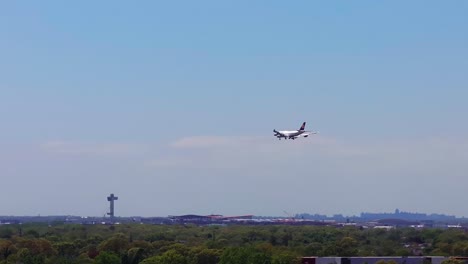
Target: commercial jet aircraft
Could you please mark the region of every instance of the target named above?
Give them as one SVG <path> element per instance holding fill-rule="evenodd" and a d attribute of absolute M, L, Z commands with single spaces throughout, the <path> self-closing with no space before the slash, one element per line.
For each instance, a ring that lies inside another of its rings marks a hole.
<path fill-rule="evenodd" d="M 305 128 L 306 122 L 303 122 L 303 123 L 299 130 L 289 131 L 278 131 L 274 129 L 273 132 L 275 133 L 274 136 L 276 136 L 280 141 L 281 139 L 282 138 L 289 139 L 293 139 L 293 140 L 299 137 L 307 137 L 312 134 L 317 134 L 317 132 L 307 131 L 305 131 Z"/>

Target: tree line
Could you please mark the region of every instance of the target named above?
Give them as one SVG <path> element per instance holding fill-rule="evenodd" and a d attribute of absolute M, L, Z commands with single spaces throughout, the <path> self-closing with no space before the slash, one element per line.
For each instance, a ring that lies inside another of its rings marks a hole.
<path fill-rule="evenodd" d="M 349 227 L 342 228 L 317 226 L 251 226 L 239 225 L 217 226 L 175 225 L 155 225 L 127 224 L 110 226 L 106 225 L 38 224 L 26 224 L 22 225 L 0 225 L 0 264 L 14 263 L 35 264 L 85 264 L 89 263 L 102 264 L 235 264 L 261 263 L 266 264 L 289 264 L 300 263 L 301 256 L 402 256 L 425 255 L 452 256 L 468 256 L 468 236 L 466 231 L 459 229 L 416 229 L 410 228 L 386 230 Z"/>

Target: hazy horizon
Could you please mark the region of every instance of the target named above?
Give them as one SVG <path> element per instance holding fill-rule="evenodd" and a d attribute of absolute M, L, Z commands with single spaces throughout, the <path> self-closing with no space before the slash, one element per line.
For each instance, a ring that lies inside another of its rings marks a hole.
<path fill-rule="evenodd" d="M 361 217 L 361 214 L 368 214 L 366 213 L 375 214 L 393 214 L 396 212 L 361 212 L 357 214 L 351 215 L 346 215 L 338 212 L 331 214 L 322 214 L 315 212 L 299 212 L 291 215 L 288 211 L 283 211 L 282 214 L 274 215 L 265 215 L 251 214 L 255 217 L 271 217 L 288 218 L 292 216 L 296 217 L 297 215 L 308 214 L 312 216 L 316 215 L 323 216 L 330 218 L 337 216 L 341 216 L 346 218 L 353 217 Z M 100 217 L 109 218 L 109 215 L 107 213 L 102 215 L 75 215 L 71 214 L 49 215 L 44 215 L 40 214 L 34 215 L 0 215 L 2 217 L 48 217 L 65 216 L 88 217 L 94 217 L 98 218 Z M 443 215 L 448 217 L 455 216 L 457 219 L 466 218 L 465 216 L 458 216 L 447 214 L 440 212 L 410 212 L 402 211 L 399 213 L 420 214 L 424 214 L 428 216 L 435 215 Z M 116 214 L 115 217 L 119 218 L 120 217 L 124 218 L 129 217 L 164 217 L 177 216 L 175 215 L 144 215 L 146 216 L 138 215 L 120 215 Z M 215 213 L 207 214 L 205 215 L 214 215 L 231 216 L 235 215 L 227 215 L 220 212 Z M 190 213 L 196 215 L 204 215 L 200 214 Z M 181 215 L 191 215 L 189 214 L 178 214 Z M 238 216 L 245 216 L 240 214 Z"/>
<path fill-rule="evenodd" d="M 109 209 L 105 198 L 111 193 L 117 194 L 116 216 L 162 216 L 183 214 L 272 215 L 307 213 L 355 215 L 361 212 L 391 212 L 395 210 L 468 216 L 464 194 L 468 181 L 467 69 L 468 65 L 468 3 L 463 1 L 382 1 L 337 2 L 227 1 L 165 2 L 83 1 L 75 2 L 43 1 L 4 2 L 0 4 L 0 114 L 0 175 L 2 183 L 0 215 L 103 215 Z M 280 141 L 273 137 L 272 129 L 297 129 L 304 120 L 309 130 L 319 130 L 320 134 L 296 140 Z"/>

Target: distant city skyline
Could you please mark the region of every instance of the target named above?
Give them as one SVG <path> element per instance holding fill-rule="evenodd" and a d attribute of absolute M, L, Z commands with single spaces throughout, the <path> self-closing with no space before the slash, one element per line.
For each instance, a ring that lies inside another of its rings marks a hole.
<path fill-rule="evenodd" d="M 0 117 L 0 174 L 2 185 L 0 215 L 103 215 L 108 212 L 107 195 L 114 193 L 117 197 L 115 216 L 144 216 L 221 213 L 228 215 L 281 215 L 285 212 L 356 215 L 360 212 L 390 212 L 396 208 L 406 211 L 437 212 L 459 216 L 468 216 L 466 192 L 468 164 L 467 84 L 468 52 L 468 3 L 464 1 L 402 1 L 378 2 L 366 0 L 357 2 L 209 1 L 162 2 L 142 1 L 137 4 L 121 1 L 98 1 L 61 2 L 7 1 L 0 3 Z M 273 129 L 294 128 L 305 121 L 309 129 L 321 132 L 304 139 L 280 141 L 273 136 Z"/>

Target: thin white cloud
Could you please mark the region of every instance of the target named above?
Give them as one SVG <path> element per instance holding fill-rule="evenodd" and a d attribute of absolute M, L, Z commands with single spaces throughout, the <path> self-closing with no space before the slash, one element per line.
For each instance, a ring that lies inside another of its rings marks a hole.
<path fill-rule="evenodd" d="M 332 162 L 338 166 L 342 163 L 353 162 L 353 167 L 359 167 L 368 170 L 394 169 L 400 167 L 408 168 L 412 166 L 417 166 L 423 169 L 439 162 L 456 162 L 460 160 L 468 160 L 468 141 L 456 141 L 448 139 L 424 139 L 409 141 L 393 141 L 374 143 L 365 142 L 357 143 L 350 143 L 332 138 L 324 137 L 319 135 L 304 139 L 281 141 L 266 137 L 205 136 L 184 137 L 166 145 L 156 147 L 148 145 L 125 143 L 87 143 L 68 141 L 51 141 L 41 144 L 41 149 L 49 153 L 109 157 L 121 157 L 130 156 L 140 159 L 145 168 L 176 168 L 180 169 L 201 168 L 222 168 L 226 169 L 241 168 L 259 168 L 266 165 L 273 167 L 296 160 L 307 162 L 312 160 Z M 433 164 L 422 164 L 428 161 Z"/>
<path fill-rule="evenodd" d="M 268 152 L 273 154 L 278 153 L 282 153 L 295 152 L 299 153 L 308 152 L 319 152 L 328 155 L 335 155 L 352 156 L 368 154 L 370 149 L 357 145 L 346 144 L 335 139 L 319 136 L 313 136 L 307 139 L 287 140 L 289 141 L 282 140 L 280 141 L 270 137 L 245 137 L 223 136 L 195 136 L 182 138 L 170 144 L 172 148 L 180 150 L 185 149 L 201 149 L 198 151 L 221 150 L 219 149 L 235 150 L 241 152 L 258 152 L 263 153 Z"/>
<path fill-rule="evenodd" d="M 455 142 L 445 139 L 424 139 L 409 141 L 393 141 L 374 143 L 365 142 L 357 143 L 348 143 L 336 139 L 319 136 L 303 139 L 284 141 L 280 141 L 266 137 L 241 137 L 219 136 L 195 136 L 182 138 L 169 144 L 169 149 L 164 150 L 158 154 L 158 158 L 153 158 L 145 164 L 151 167 L 177 168 L 212 167 L 220 168 L 259 167 L 266 165 L 274 167 L 295 159 L 307 162 L 311 160 L 332 162 L 338 166 L 345 163 L 353 163 L 353 167 L 374 170 L 402 167 L 421 166 L 423 162 L 428 160 L 446 162 L 448 157 L 453 157 L 457 160 L 468 157 L 466 142 Z M 164 155 L 164 152 L 170 152 L 170 155 Z"/>
<path fill-rule="evenodd" d="M 129 155 L 141 152 L 145 149 L 142 145 L 134 144 L 112 143 L 87 143 L 67 141 L 50 141 L 43 143 L 40 147 L 47 152 L 63 154 L 86 155 L 106 156 L 125 155 Z"/>
<path fill-rule="evenodd" d="M 177 140 L 169 145 L 175 148 L 205 148 L 228 147 L 232 147 L 250 142 L 256 139 L 252 137 L 239 137 L 217 136 L 192 136 L 190 137 L 185 137 Z"/>
<path fill-rule="evenodd" d="M 145 163 L 148 167 L 158 168 L 223 168 L 227 169 L 265 166 L 274 167 L 276 162 L 282 163 L 292 159 L 304 159 L 308 156 L 315 157 L 343 157 L 360 156 L 368 154 L 368 150 L 355 146 L 343 144 L 334 139 L 317 136 L 312 137 L 308 139 L 303 139 L 284 141 L 279 141 L 270 137 L 246 137 L 224 136 L 194 136 L 179 139 L 169 144 L 166 152 L 170 152 L 170 154 L 159 153 L 156 158 L 151 159 Z"/>
<path fill-rule="evenodd" d="M 144 163 L 145 166 L 149 168 L 176 168 L 174 167 L 186 168 L 195 167 L 196 163 L 195 164 L 195 160 L 182 157 L 164 157 L 160 158 L 154 158 L 145 162 Z"/>
<path fill-rule="evenodd" d="M 193 200 L 199 207 L 224 213 L 251 210 L 259 214 L 274 212 L 280 208 L 289 208 L 293 212 L 320 212 L 341 213 L 384 210 L 405 206 L 405 210 L 448 212 L 466 216 L 459 195 L 468 183 L 466 176 L 468 169 L 468 141 L 454 138 L 381 141 L 349 141 L 317 135 L 306 139 L 284 141 L 269 137 L 187 137 L 164 144 L 100 143 L 65 141 L 50 141 L 40 145 L 31 146 L 2 148 L 2 173 L 13 179 L 15 184 L 21 184 L 25 177 L 46 189 L 52 182 L 64 187 L 51 190 L 55 197 L 68 194 L 69 179 L 83 176 L 82 184 L 95 196 L 102 196 L 103 188 L 124 195 L 130 200 L 139 195 L 151 200 L 155 192 L 158 200 L 177 192 L 177 197 L 167 210 L 177 210 L 183 214 L 187 199 Z M 429 202 L 424 198 L 433 195 L 443 197 L 436 202 Z M 140 210 L 151 212 L 155 209 L 149 205 L 139 205 Z M 222 199 L 212 200 L 213 195 L 221 195 Z M 240 205 L 239 198 L 250 202 Z M 85 185 L 90 181 L 95 182 L 91 187 Z M 82 194 L 72 190 L 78 198 Z M 58 199 L 50 196 L 51 203 Z M 299 193 L 307 193 L 306 199 Z M 135 209 L 127 207 L 128 212 Z M 256 208 L 265 208 L 258 212 Z"/>

